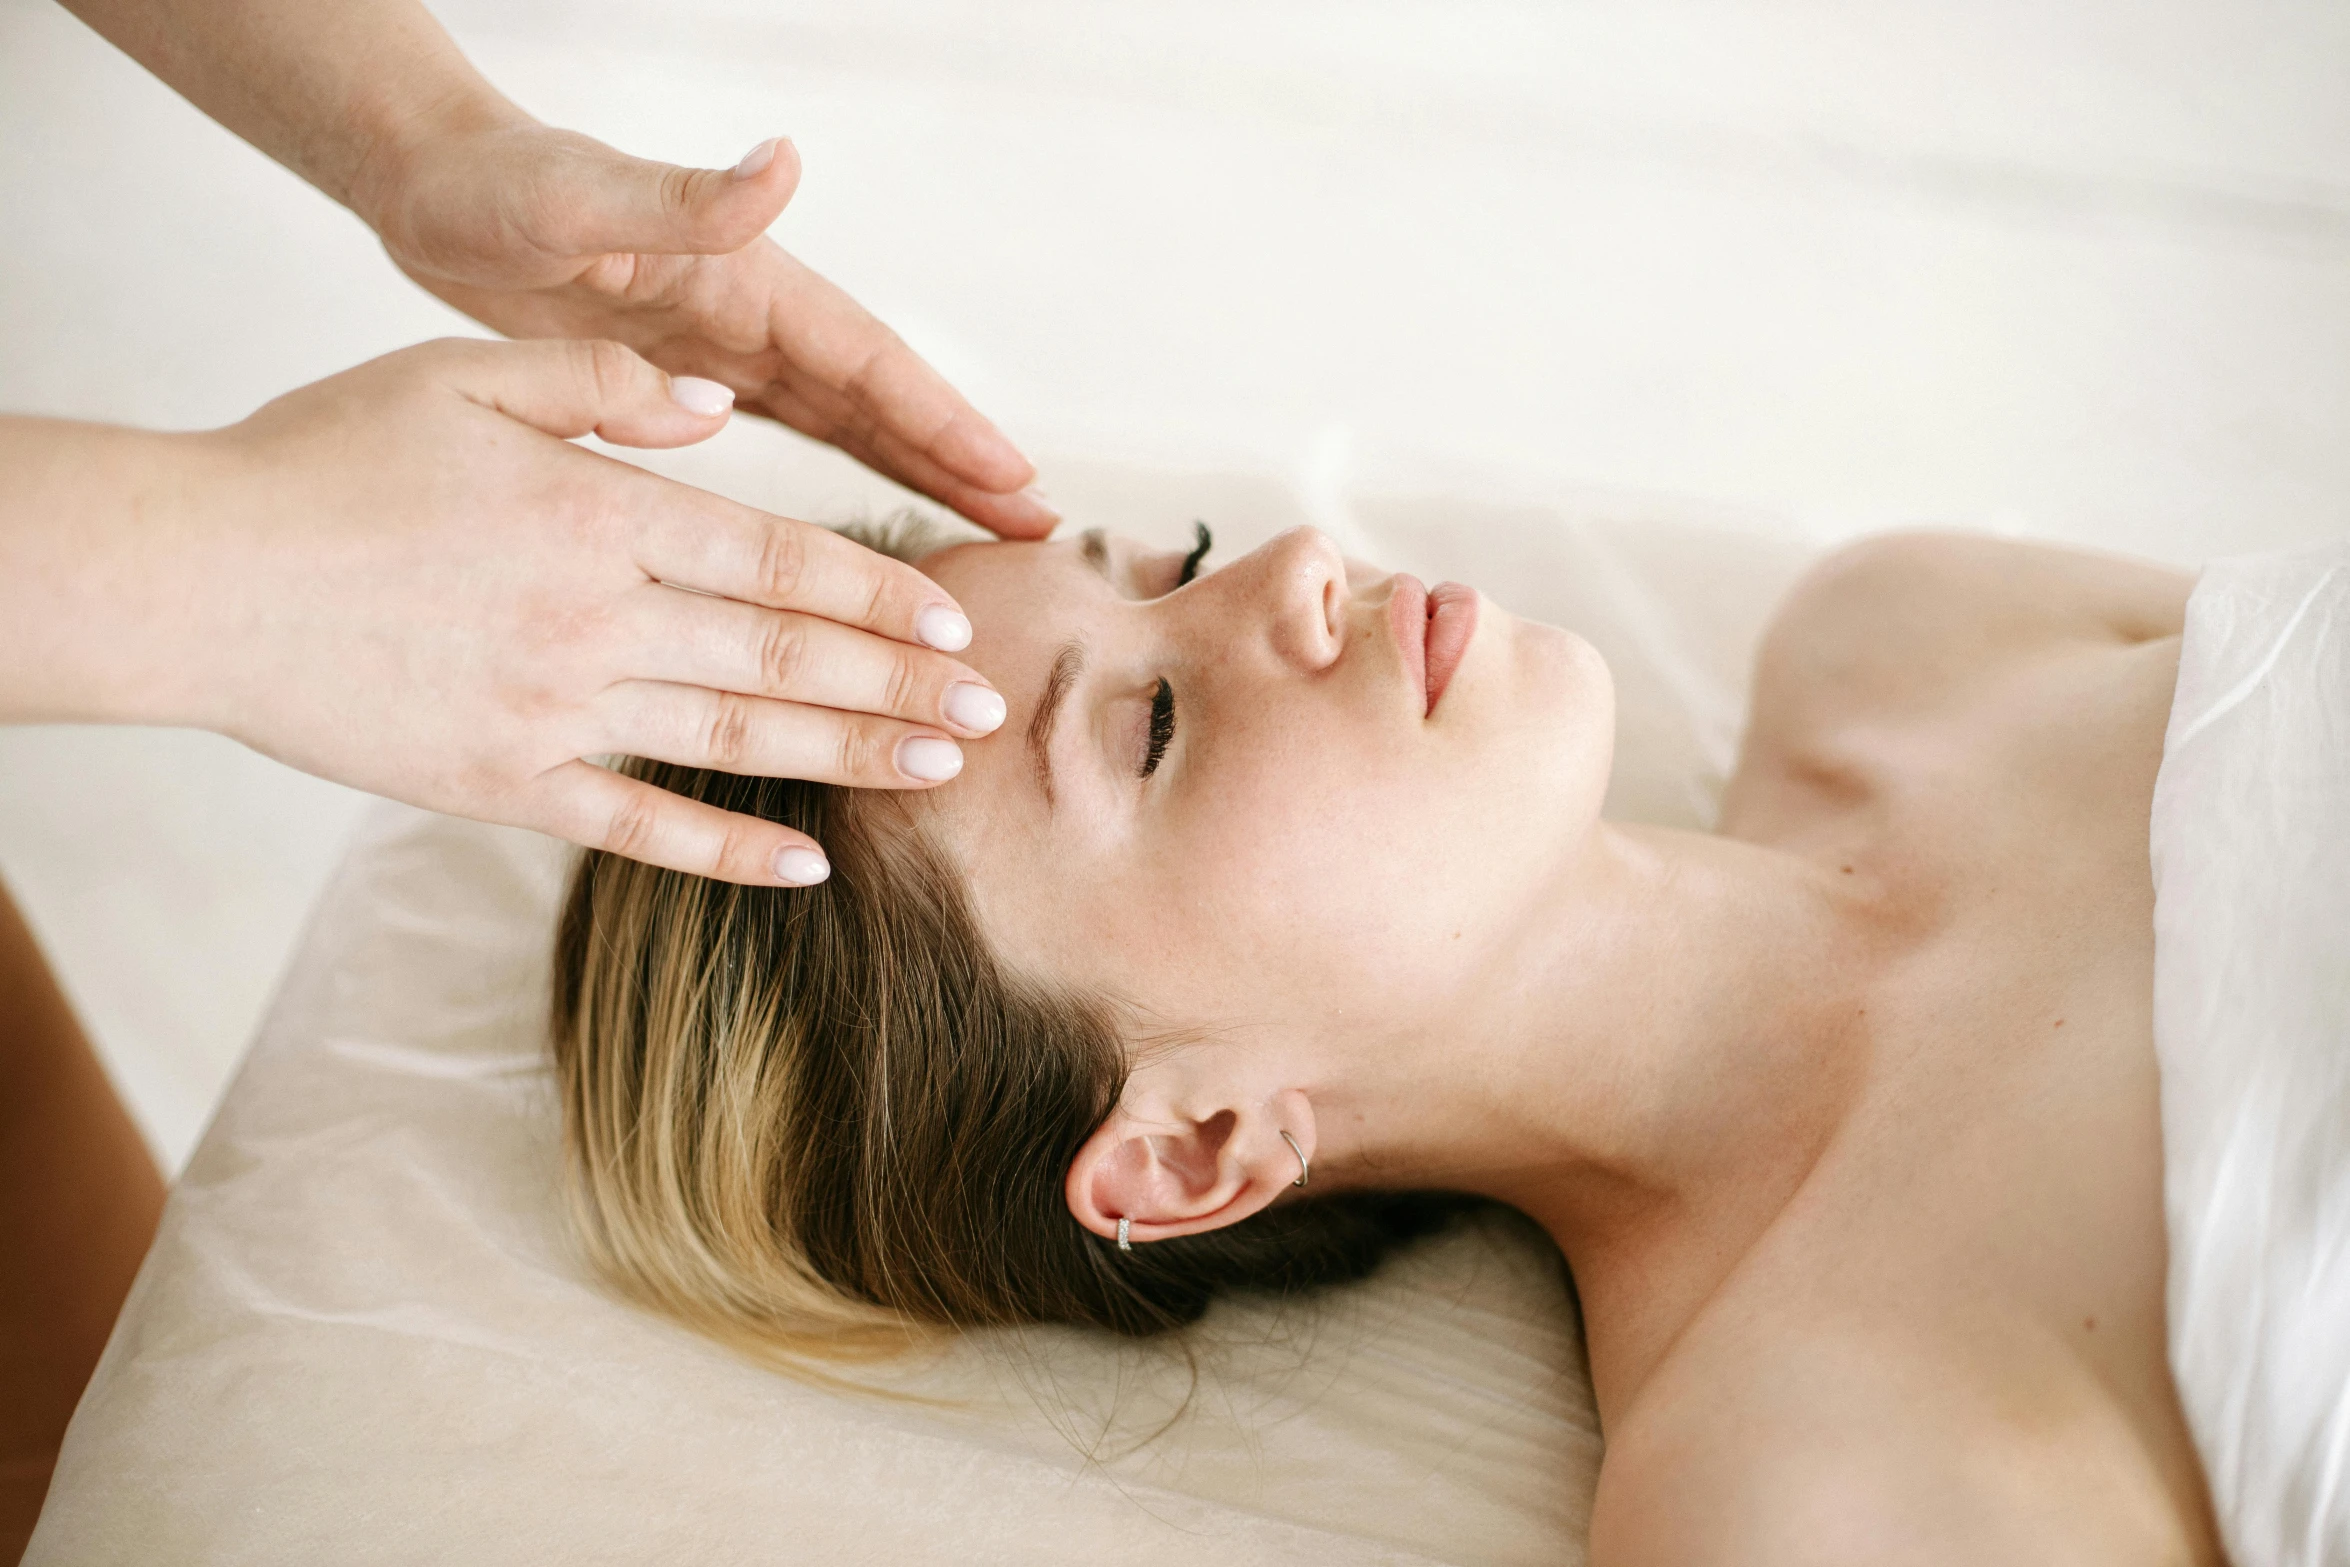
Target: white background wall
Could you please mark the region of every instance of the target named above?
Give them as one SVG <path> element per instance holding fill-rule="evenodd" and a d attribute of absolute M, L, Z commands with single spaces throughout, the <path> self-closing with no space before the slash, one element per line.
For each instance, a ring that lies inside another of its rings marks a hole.
<path fill-rule="evenodd" d="M 1067 502 L 1120 463 L 1290 485 L 1514 496 L 1595 489 L 1689 496 L 1797 518 L 1823 538 L 1914 520 L 1967 521 L 2189 561 L 2342 533 L 2350 507 L 2350 7 L 2327 0 L 1023 0 L 447 0 L 439 11 L 492 77 L 533 110 L 647 155 L 720 166 L 769 133 L 796 137 L 808 175 L 777 236 L 893 322 L 1029 446 Z M 0 409 L 183 427 L 226 423 L 281 391 L 402 343 L 468 328 L 393 272 L 355 221 L 218 130 L 45 0 L 0 0 Z M 0 731 L 0 862 L 160 1149 L 179 1162 L 233 1066 L 359 801 L 211 738 L 154 731 Z M 747 425 L 665 465 L 773 509 L 828 516 L 874 491 L 787 435 Z"/>

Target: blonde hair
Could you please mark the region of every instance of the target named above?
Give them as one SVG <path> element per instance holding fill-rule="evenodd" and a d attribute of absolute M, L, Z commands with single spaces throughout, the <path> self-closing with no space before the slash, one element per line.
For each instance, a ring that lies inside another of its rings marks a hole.
<path fill-rule="evenodd" d="M 1146 1336 L 1195 1321 L 1224 1290 L 1300 1292 L 1367 1273 L 1400 1240 L 1438 1228 L 1463 1203 L 1433 1194 L 1355 1192 L 1284 1202 L 1236 1226 L 1120 1252 L 1069 1215 L 1061 1191 L 1072 1158 L 1118 1100 L 1128 1063 L 1117 1011 L 1105 998 L 1072 995 L 1018 973 L 983 938 L 958 874 L 903 796 L 631 761 L 631 774 L 694 799 L 788 824 L 824 842 L 834 874 L 814 889 L 759 888 L 715 882 L 593 852 L 572 877 L 557 938 L 552 1019 L 573 1211 L 590 1258 L 629 1294 L 722 1340 L 783 1360 L 840 1360 L 899 1350 L 936 1327 L 1064 1321 Z"/>

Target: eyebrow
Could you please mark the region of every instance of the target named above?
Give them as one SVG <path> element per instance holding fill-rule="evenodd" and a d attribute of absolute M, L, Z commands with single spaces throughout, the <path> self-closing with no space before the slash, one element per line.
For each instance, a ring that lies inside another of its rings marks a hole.
<path fill-rule="evenodd" d="M 1113 581 L 1106 531 L 1098 527 L 1085 530 L 1079 537 L 1080 554 L 1085 563 L 1107 581 Z"/>
<path fill-rule="evenodd" d="M 1050 810 L 1056 805 L 1050 754 L 1051 737 L 1064 701 L 1083 669 L 1085 649 L 1073 639 L 1061 647 L 1052 664 L 1042 695 L 1027 727 L 1026 740 L 1032 764 Z"/>

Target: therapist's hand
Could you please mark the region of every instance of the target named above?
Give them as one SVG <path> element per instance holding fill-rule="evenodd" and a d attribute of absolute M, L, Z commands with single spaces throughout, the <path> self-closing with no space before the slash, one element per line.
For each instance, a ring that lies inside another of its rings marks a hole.
<path fill-rule="evenodd" d="M 959 741 L 1000 725 L 1005 705 L 981 676 L 945 651 L 966 645 L 970 630 L 950 596 L 915 570 L 816 526 L 755 511 L 567 443 L 589 432 L 631 447 L 674 447 L 705 439 L 727 421 L 723 388 L 670 377 L 612 342 L 448 342 L 401 351 L 291 394 L 198 443 L 216 481 L 203 487 L 234 508 L 191 531 L 211 559 L 185 568 L 188 618 L 202 646 L 181 702 L 185 717 L 324 777 L 440 810 L 523 826 L 673 868 L 756 885 L 821 879 L 818 845 L 775 824 L 703 805 L 610 772 L 587 759 L 621 753 L 736 772 L 884 788 L 927 788 L 960 768 Z"/>
<path fill-rule="evenodd" d="M 734 389 L 744 406 L 826 441 L 1007 537 L 1040 537 L 1057 518 L 1028 487 L 1034 468 L 996 429 L 877 320 L 762 236 L 793 194 L 799 160 L 786 141 L 763 142 L 733 170 L 692 170 L 628 157 L 587 137 L 545 127 L 483 79 L 420 0 L 65 0 L 74 12 L 213 117 L 360 215 L 409 275 L 471 316 L 513 337 L 613 338 L 672 373 L 713 378 Z"/>
<path fill-rule="evenodd" d="M 1007 538 L 1041 537 L 1058 515 L 1029 488 L 1035 469 L 1008 440 L 888 328 L 765 236 L 799 182 L 798 153 L 782 137 L 759 144 L 733 169 L 695 170 L 633 158 L 582 135 L 548 128 L 505 108 L 472 108 L 457 124 L 408 137 L 352 195 L 398 265 L 426 289 L 510 337 L 604 337 L 627 343 L 664 370 L 723 381 L 744 406 L 831 444 Z"/>

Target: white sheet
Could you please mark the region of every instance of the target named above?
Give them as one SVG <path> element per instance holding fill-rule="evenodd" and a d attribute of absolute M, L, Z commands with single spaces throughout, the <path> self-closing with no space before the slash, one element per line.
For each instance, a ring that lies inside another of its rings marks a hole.
<path fill-rule="evenodd" d="M 171 1200 L 160 1235 L 72 1427 L 29 1563 L 757 1561 L 1578 1563 L 1600 1444 L 1568 1301 L 1550 1253 L 1509 1226 L 1451 1237 L 1308 1309 L 1219 1312 L 1189 1410 L 1152 1441 L 1188 1383 L 1166 1356 L 1060 1332 L 990 1340 L 900 1374 L 898 1386 L 962 1401 L 949 1409 L 820 1391 L 763 1371 L 604 1294 L 572 1257 L 557 1203 L 556 1121 L 539 1039 L 545 959 L 562 855 L 525 836 L 386 807 L 337 876 L 257 1044 Z M 1734 746 L 1751 642 L 1804 552 L 1622 505 L 1589 502 L 1574 513 L 1331 491 L 1313 505 L 1361 554 L 1486 585 L 1505 603 L 1582 628 L 1616 668 L 1624 723 L 1613 805 L 1625 813 L 1691 825 L 1708 821 Z M 1238 541 L 1294 517 L 1233 492 L 1200 509 L 1201 478 L 1099 471 L 1086 478 L 1088 520 L 1205 510 Z"/>
<path fill-rule="evenodd" d="M 2156 1041 L 2162 1068 L 2172 1359 L 2230 1553 L 2244 1567 L 2350 1565 L 2350 543 L 2317 551 L 2222 562 L 2207 569 L 2190 602 L 2180 673 L 2154 804 L 2152 845 L 2157 894 Z"/>

